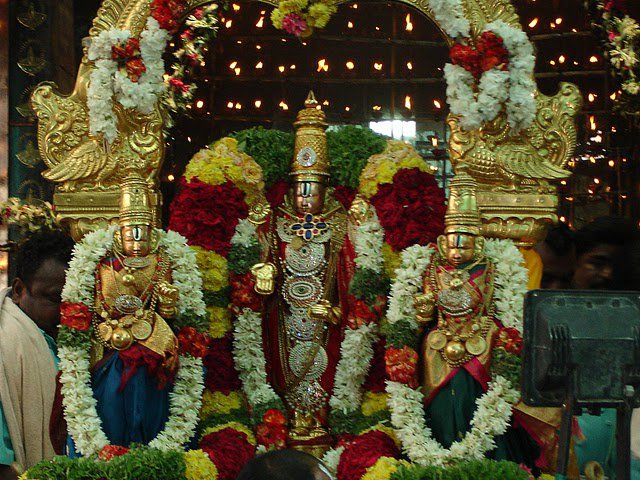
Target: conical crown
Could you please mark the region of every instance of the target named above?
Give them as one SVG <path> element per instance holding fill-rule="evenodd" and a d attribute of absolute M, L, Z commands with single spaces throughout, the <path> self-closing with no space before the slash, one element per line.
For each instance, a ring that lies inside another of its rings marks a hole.
<path fill-rule="evenodd" d="M 477 185 L 476 180 L 464 171 L 458 171 L 450 183 L 450 193 L 447 211 L 445 217 L 445 234 L 454 233 L 464 233 L 478 236 L 480 234 L 481 218 L 477 207 L 476 196 Z"/>
<path fill-rule="evenodd" d="M 122 226 L 145 225 L 151 226 L 153 222 L 153 214 L 151 206 L 149 187 L 143 176 L 139 172 L 131 170 L 121 185 L 119 224 Z"/>
<path fill-rule="evenodd" d="M 290 175 L 294 181 L 312 181 L 326 183 L 329 177 L 329 165 L 325 130 L 328 126 L 325 114 L 319 107 L 313 92 L 310 92 L 305 102 L 305 108 L 299 112 L 294 127 L 296 128 L 294 152 Z"/>

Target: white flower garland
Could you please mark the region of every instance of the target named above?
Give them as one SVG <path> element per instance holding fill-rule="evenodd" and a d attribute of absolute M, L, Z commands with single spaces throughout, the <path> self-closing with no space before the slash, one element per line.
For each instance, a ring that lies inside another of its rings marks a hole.
<path fill-rule="evenodd" d="M 445 449 L 433 438 L 431 430 L 424 419 L 423 396 L 422 392 L 399 382 L 387 381 L 388 404 L 391 414 L 391 422 L 409 459 L 417 464 L 442 466 L 453 460 L 483 459 L 485 453 L 496 447 L 494 437 L 506 433 L 512 414 L 511 406 L 519 399 L 519 394 L 505 377 L 497 376 L 489 384 L 489 388 L 477 401 L 477 408 L 471 423 L 471 429 L 462 440 Z M 518 302 L 522 302 L 527 277 L 522 275 L 524 267 L 516 268 L 524 259 L 510 240 L 487 240 L 486 255 L 496 263 L 495 290 L 497 317 L 506 327 L 505 321 L 521 331 L 521 308 L 516 310 Z M 412 246 L 402 253 L 402 266 L 396 270 L 397 277 L 393 284 L 389 302 L 388 320 L 392 324 L 402 320 L 408 321 L 415 327 L 415 308 L 413 304 L 413 296 L 418 293 L 434 252 L 430 247 Z"/>
<path fill-rule="evenodd" d="M 260 314 L 249 309 L 244 309 L 238 316 L 234 329 L 233 354 L 242 384 L 242 388 L 251 405 L 266 404 L 279 401 L 279 397 L 267 381 L 266 363 L 262 340 L 262 322 Z M 361 388 L 369 369 L 374 354 L 373 345 L 378 338 L 377 325 L 362 325 L 356 329 L 347 329 L 341 347 L 341 357 L 336 367 L 333 394 L 329 400 L 330 406 L 344 412 L 352 411 L 362 397 Z M 357 227 L 354 237 L 354 248 L 356 252 L 355 263 L 361 268 L 368 268 L 376 272 L 381 272 L 383 264 L 382 248 L 384 240 L 384 232 L 374 211 L 370 218 Z M 257 227 L 247 220 L 240 220 L 231 244 L 248 246 L 255 241 Z"/>
<path fill-rule="evenodd" d="M 163 54 L 170 36 L 153 17 L 149 17 L 140 38 L 140 54 L 146 70 L 136 82 L 131 81 L 125 72 L 119 71 L 117 62 L 111 58 L 111 48 L 119 42 L 126 42 L 131 36 L 131 31 L 112 28 L 102 32 L 92 41 L 88 51 L 88 59 L 94 62 L 94 67 L 90 75 L 90 81 L 87 91 L 87 103 L 89 110 L 90 130 L 93 135 L 103 135 L 109 144 L 118 136 L 117 120 L 113 107 L 113 97 L 125 108 L 134 109 L 140 113 L 148 115 L 152 112 L 160 96 L 166 89 L 163 78 L 164 70 Z"/>
<path fill-rule="evenodd" d="M 481 77 L 477 96 L 473 90 L 474 76 L 459 65 L 447 64 L 444 69 L 444 75 L 447 82 L 447 101 L 453 113 L 460 116 L 460 125 L 467 130 L 475 129 L 496 118 L 504 106 L 511 129 L 516 133 L 530 126 L 535 118 L 537 108 L 534 95 L 536 87 L 533 77 L 535 62 L 533 47 L 525 32 L 499 20 L 486 25 L 483 31 L 492 31 L 502 38 L 510 59 L 508 71 L 504 72 L 494 68 L 484 73 Z M 428 0 L 429 5 L 438 23 L 451 38 L 470 37 L 470 25 L 460 0 Z"/>
<path fill-rule="evenodd" d="M 90 349 L 88 345 L 80 348 L 64 346 L 59 347 L 61 392 L 63 396 L 63 405 L 69 433 L 73 439 L 78 452 L 84 456 L 93 456 L 110 443 L 102 428 L 101 420 L 97 412 L 97 403 L 91 388 L 90 361 Z M 169 405 L 170 415 L 164 429 L 149 445 L 165 451 L 177 449 L 190 440 L 195 431 L 204 388 L 202 360 L 186 355 L 180 355 L 180 364 Z M 95 279 L 94 275 L 98 264 L 111 248 L 116 227 L 112 226 L 89 234 L 75 246 L 62 296 L 64 302 L 83 303 L 91 308 L 94 300 Z M 160 242 L 174 262 L 172 273 L 174 282 L 180 293 L 178 310 L 181 314 L 189 311 L 197 314 L 204 311 L 200 276 L 194 268 L 195 260 L 183 237 L 173 232 L 157 231 L 160 236 Z"/>

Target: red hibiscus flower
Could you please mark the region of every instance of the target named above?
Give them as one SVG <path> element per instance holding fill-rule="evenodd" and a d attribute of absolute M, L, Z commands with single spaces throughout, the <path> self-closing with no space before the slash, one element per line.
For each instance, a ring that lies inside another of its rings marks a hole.
<path fill-rule="evenodd" d="M 255 311 L 261 310 L 262 304 L 262 297 L 254 291 L 255 283 L 255 279 L 251 271 L 241 275 L 230 274 L 231 295 L 232 309 L 234 314 L 238 315 L 243 309 L 248 308 Z"/>
<path fill-rule="evenodd" d="M 179 349 L 180 353 L 186 353 L 198 358 L 202 358 L 207 352 L 212 340 L 208 333 L 204 332 L 198 332 L 196 328 L 192 327 L 182 327 L 178 333 Z"/>
<path fill-rule="evenodd" d="M 133 58 L 135 59 L 128 60 L 125 65 L 128 75 L 131 81 L 137 82 L 142 74 L 146 72 L 146 67 L 144 63 L 141 58 Z"/>
<path fill-rule="evenodd" d="M 482 33 L 478 41 L 476 46 L 481 58 L 480 66 L 483 72 L 491 69 L 495 67 L 504 70 L 507 68 L 509 61 L 509 57 L 508 52 L 504 46 L 503 38 L 490 31 Z"/>
<path fill-rule="evenodd" d="M 263 423 L 256 428 L 256 438 L 258 443 L 268 448 L 283 449 L 286 445 L 287 434 L 286 425 L 286 420 L 283 413 L 279 410 L 275 409 L 269 409 L 263 417 Z"/>
<path fill-rule="evenodd" d="M 520 355 L 522 351 L 523 347 L 523 341 L 521 337 L 519 332 L 514 328 L 503 328 L 499 330 L 497 339 L 494 347 L 502 347 L 508 352 L 516 355 Z"/>
<path fill-rule="evenodd" d="M 466 70 L 473 74 L 476 79 L 480 77 L 481 73 L 480 62 L 480 53 L 475 49 L 467 45 L 459 43 L 456 43 L 450 50 L 450 54 L 453 64 L 461 66 Z"/>
<path fill-rule="evenodd" d="M 79 331 L 86 331 L 90 328 L 92 315 L 87 305 L 80 303 L 75 303 L 63 302 L 60 307 L 61 319 L 61 324 Z"/>
<path fill-rule="evenodd" d="M 185 93 L 189 91 L 189 85 L 180 80 L 175 78 L 172 78 L 169 80 L 169 84 L 172 89 Z"/>
<path fill-rule="evenodd" d="M 413 388 L 417 388 L 418 384 L 416 374 L 417 369 L 418 355 L 416 351 L 408 346 L 404 346 L 401 350 L 390 346 L 385 353 L 386 371 L 387 375 L 390 380 L 405 384 Z"/>
<path fill-rule="evenodd" d="M 363 390 L 375 393 L 383 393 L 385 390 L 385 340 L 380 340 L 374 344 L 374 355 L 371 362 L 371 367 L 363 385 Z"/>
<path fill-rule="evenodd" d="M 234 480 L 238 475 L 244 466 L 255 454 L 255 448 L 247 439 L 246 434 L 230 428 L 224 429 L 207 435 L 203 437 L 200 443 L 200 448 L 207 453 L 218 469 L 218 480 Z"/>
<path fill-rule="evenodd" d="M 220 392 L 226 395 L 241 388 L 241 384 L 238 373 L 235 367 L 232 350 L 232 339 L 231 334 L 224 337 L 211 340 L 211 345 L 204 358 L 203 363 L 207 371 L 205 379 L 205 384 L 208 389 L 213 392 Z"/>
<path fill-rule="evenodd" d="M 113 60 L 124 59 L 128 59 L 140 55 L 140 50 L 139 39 L 135 38 L 129 38 L 126 43 L 119 42 L 113 46 L 111 51 Z"/>
<path fill-rule="evenodd" d="M 109 461 L 116 457 L 121 456 L 129 452 L 129 448 L 121 446 L 115 445 L 106 445 L 98 454 L 99 458 L 104 461 Z"/>
<path fill-rule="evenodd" d="M 392 183 L 380 185 L 378 191 L 370 200 L 372 204 L 376 209 L 381 224 L 385 230 L 385 241 L 396 251 L 402 250 L 411 245 L 417 244 L 424 245 L 434 242 L 444 229 L 444 216 L 446 209 L 444 192 L 438 185 L 433 175 L 423 172 L 416 168 L 399 170 L 395 175 Z"/>
<path fill-rule="evenodd" d="M 365 474 L 367 469 L 375 464 L 378 459 L 384 456 L 394 458 L 400 458 L 400 452 L 392 438 L 380 431 L 371 431 L 356 437 L 346 445 L 345 449 L 340 458 L 337 470 L 337 476 L 338 480 L 359 480 Z"/>
<path fill-rule="evenodd" d="M 171 205 L 170 212 L 169 229 L 176 231 L 187 238 L 188 244 L 202 247 L 226 257 L 230 246 L 230 241 L 235 232 L 235 228 L 239 219 L 248 217 L 248 207 L 244 199 L 246 195 L 231 182 L 226 182 L 221 185 L 210 185 L 194 177 L 189 183 L 183 177 L 180 182 L 180 191 Z"/>

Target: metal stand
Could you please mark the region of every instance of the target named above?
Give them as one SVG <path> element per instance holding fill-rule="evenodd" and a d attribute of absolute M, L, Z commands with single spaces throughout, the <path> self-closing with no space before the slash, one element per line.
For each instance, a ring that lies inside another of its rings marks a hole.
<path fill-rule="evenodd" d="M 575 399 L 573 385 L 573 375 L 569 375 L 569 384 L 567 390 L 567 400 L 563 406 L 563 410 L 559 438 L 559 447 L 557 465 L 556 469 L 555 480 L 566 480 L 567 476 L 570 454 L 570 449 L 572 433 L 572 425 L 575 403 Z"/>
<path fill-rule="evenodd" d="M 616 480 L 630 480 L 630 472 L 631 454 L 630 450 L 631 442 L 632 400 L 635 394 L 633 386 L 627 385 L 625 393 L 626 397 L 624 404 L 617 408 L 616 429 Z"/>

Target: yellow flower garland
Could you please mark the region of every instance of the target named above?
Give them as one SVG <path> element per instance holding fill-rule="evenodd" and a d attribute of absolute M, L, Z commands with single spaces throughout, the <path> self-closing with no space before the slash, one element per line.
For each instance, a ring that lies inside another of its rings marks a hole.
<path fill-rule="evenodd" d="M 232 392 L 227 395 L 220 392 L 213 392 L 206 390 L 203 396 L 203 400 L 200 415 L 202 419 L 206 418 L 214 414 L 228 414 L 235 410 L 239 410 L 242 406 L 243 402 L 241 394 L 238 392 Z"/>
<path fill-rule="evenodd" d="M 386 409 L 387 407 L 386 400 L 387 402 L 387 395 L 384 393 L 376 393 L 368 391 L 364 393 L 361 409 L 362 413 L 366 416 L 370 416 L 378 412 Z"/>
<path fill-rule="evenodd" d="M 205 479 L 214 480 L 218 478 L 218 471 L 216 466 L 205 452 L 201 450 L 192 450 L 185 452 L 184 459 L 186 468 L 185 475 L 187 480 L 200 480 Z"/>
<path fill-rule="evenodd" d="M 231 314 L 228 308 L 211 306 L 206 308 L 209 315 L 209 326 L 210 324 L 209 333 L 212 338 L 222 338 L 232 329 Z"/>
<path fill-rule="evenodd" d="M 196 262 L 202 276 L 203 282 L 203 288 L 208 291 L 214 292 L 220 290 L 228 285 L 227 260 L 220 255 L 212 251 L 208 251 L 200 247 L 193 246 L 191 247 L 196 253 Z"/>
<path fill-rule="evenodd" d="M 400 465 L 405 465 L 409 467 L 410 463 L 403 460 L 399 460 L 389 457 L 380 457 L 376 462 L 376 463 L 367 469 L 365 474 L 361 480 L 389 480 L 392 474 L 395 473 Z"/>
<path fill-rule="evenodd" d="M 395 252 L 389 244 L 385 243 L 383 246 L 382 252 L 384 259 L 384 266 L 386 275 L 391 279 L 395 278 L 395 273 L 396 269 L 400 267 L 402 262 L 400 252 Z"/>

